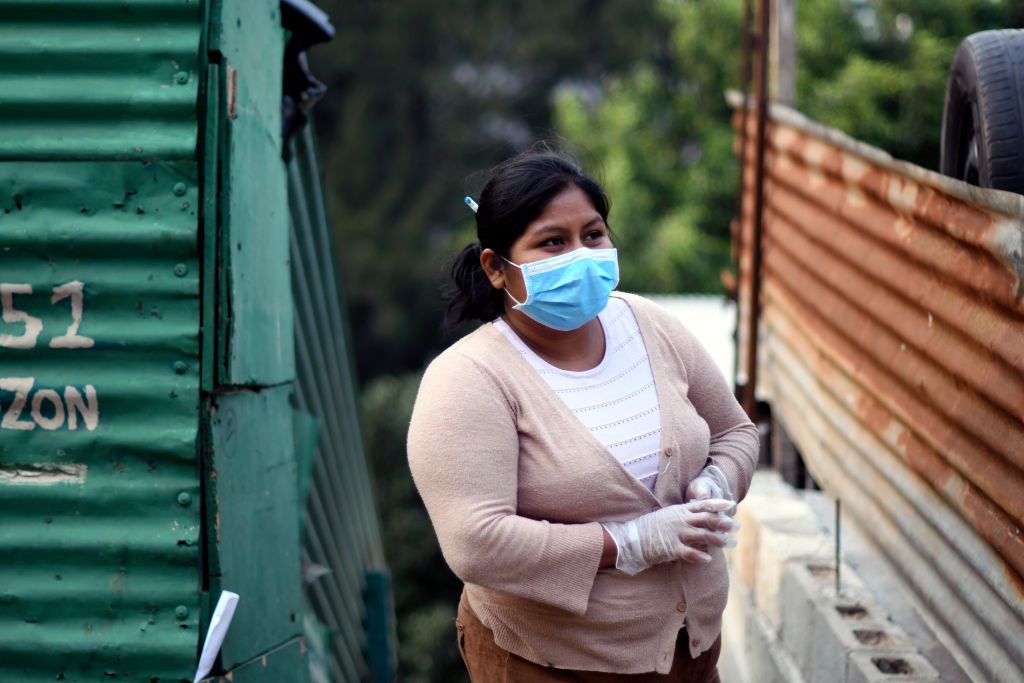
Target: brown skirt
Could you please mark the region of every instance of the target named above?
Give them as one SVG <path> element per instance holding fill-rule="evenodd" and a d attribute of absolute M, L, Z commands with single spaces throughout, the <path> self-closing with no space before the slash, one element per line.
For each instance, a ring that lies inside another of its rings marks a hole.
<path fill-rule="evenodd" d="M 492 631 L 482 624 L 472 610 L 464 594 L 460 600 L 456 622 L 456 634 L 459 651 L 468 670 L 472 683 L 608 683 L 617 682 L 640 683 L 719 683 L 717 664 L 721 643 L 720 636 L 710 648 L 695 659 L 690 658 L 685 628 L 680 631 L 670 672 L 666 674 L 651 673 L 626 674 L 560 669 L 537 664 L 504 650 L 495 643 Z"/>

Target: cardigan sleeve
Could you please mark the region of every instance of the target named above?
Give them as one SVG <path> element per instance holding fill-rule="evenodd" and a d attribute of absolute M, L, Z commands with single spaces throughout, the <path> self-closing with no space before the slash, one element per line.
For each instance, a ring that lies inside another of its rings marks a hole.
<path fill-rule="evenodd" d="M 714 464 L 723 471 L 738 502 L 745 497 L 756 467 L 759 453 L 759 437 L 757 429 L 735 398 L 720 370 L 698 339 L 679 322 L 686 348 L 684 354 L 688 383 L 688 397 L 693 406 L 708 424 L 710 432 L 709 464 Z"/>
<path fill-rule="evenodd" d="M 513 404 L 497 380 L 479 364 L 451 349 L 433 361 L 425 373 L 417 396 L 408 433 L 407 451 L 411 472 L 432 522 L 444 556 L 452 571 L 463 581 L 548 604 L 581 615 L 585 613 L 603 549 L 603 533 L 599 523 L 563 524 L 517 516 L 517 483 L 519 440 Z"/>

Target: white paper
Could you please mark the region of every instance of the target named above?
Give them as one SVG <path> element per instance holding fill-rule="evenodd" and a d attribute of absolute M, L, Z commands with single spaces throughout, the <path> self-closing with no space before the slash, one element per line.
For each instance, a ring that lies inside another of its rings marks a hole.
<path fill-rule="evenodd" d="M 197 683 L 209 673 L 216 659 L 234 615 L 239 598 L 238 594 L 228 591 L 222 591 L 212 616 L 193 683 Z"/>

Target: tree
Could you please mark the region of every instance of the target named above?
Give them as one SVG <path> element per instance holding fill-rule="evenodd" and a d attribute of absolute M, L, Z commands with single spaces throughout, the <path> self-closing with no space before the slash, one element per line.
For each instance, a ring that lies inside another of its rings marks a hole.
<path fill-rule="evenodd" d="M 345 2 L 321 2 L 339 31 L 333 41 L 310 52 L 314 71 L 329 86 L 329 96 L 315 109 L 331 216 L 354 331 L 357 363 L 364 382 L 382 373 L 416 370 L 447 341 L 439 328 L 442 310 L 439 295 L 447 259 L 462 245 L 452 239 L 473 234 L 471 216 L 462 202 L 463 194 L 477 192 L 483 179 L 469 177 L 552 132 L 551 95 L 558 85 L 572 81 L 597 83 L 603 74 L 617 72 L 663 48 L 666 36 L 649 4 L 630 0 L 585 0 L 501 2 L 408 0 Z"/>
<path fill-rule="evenodd" d="M 587 140 L 593 166 L 603 169 L 603 180 L 613 201 L 612 226 L 620 239 L 623 289 L 652 292 L 721 292 L 720 270 L 729 267 L 728 226 L 734 213 L 739 170 L 733 152 L 731 114 L 723 99 L 726 90 L 740 85 L 740 1 L 662 0 L 656 8 L 671 30 L 671 58 L 637 63 L 628 73 L 608 75 L 597 90 L 565 87 L 557 100 L 556 116 L 561 132 L 570 139 Z M 797 106 L 808 115 L 911 162 L 934 168 L 938 165 L 942 110 L 948 67 L 960 39 L 978 30 L 1021 25 L 1024 8 L 1010 0 L 797 0 Z"/>

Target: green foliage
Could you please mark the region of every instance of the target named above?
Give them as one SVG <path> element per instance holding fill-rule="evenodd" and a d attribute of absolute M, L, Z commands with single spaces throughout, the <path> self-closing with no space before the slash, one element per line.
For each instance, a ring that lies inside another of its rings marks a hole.
<path fill-rule="evenodd" d="M 739 2 L 662 2 L 657 9 L 671 30 L 671 59 L 637 64 L 628 74 L 606 78 L 597 102 L 586 90 L 565 88 L 556 101 L 556 122 L 567 138 L 585 141 L 599 175 L 613 201 L 611 223 L 619 244 L 623 289 L 648 292 L 719 291 L 719 270 L 728 263 L 729 224 L 734 208 L 738 169 L 732 154 L 732 134 L 728 127 L 730 114 L 721 93 L 739 72 L 740 13 Z"/>
<path fill-rule="evenodd" d="M 450 571 L 445 563 L 422 502 L 416 492 L 407 466 L 405 444 L 409 421 L 421 377 L 419 372 L 400 376 L 383 376 L 369 383 L 362 393 L 361 404 L 366 452 L 370 454 L 387 561 L 392 574 L 399 642 L 399 669 L 408 682 L 465 681 L 465 673 L 455 642 L 454 619 L 462 584 Z"/>
<path fill-rule="evenodd" d="M 330 0 L 319 2 L 338 30 L 334 40 L 309 52 L 313 72 L 328 85 L 329 95 L 315 110 L 329 205 L 354 330 L 357 362 L 364 380 L 382 373 L 416 370 L 428 355 L 446 343 L 439 326 L 442 310 L 439 295 L 447 261 L 461 246 L 451 236 L 473 222 L 461 198 L 479 190 L 481 181 L 471 178 L 537 139 L 551 135 L 551 93 L 561 82 L 594 81 L 602 74 L 617 72 L 651 56 L 666 38 L 646 3 L 633 0 L 525 0 L 515 3 L 468 0 L 395 0 L 380 2 Z"/>
<path fill-rule="evenodd" d="M 623 288 L 651 292 L 719 292 L 719 272 L 728 266 L 729 223 L 734 214 L 738 177 L 729 112 L 723 97 L 725 90 L 740 86 L 740 1 L 662 0 L 655 9 L 671 29 L 671 56 L 637 63 L 628 73 L 606 77 L 598 93 L 582 88 L 565 88 L 557 99 L 556 122 L 567 138 L 586 142 L 593 165 L 602 170 L 602 178 L 613 201 L 612 225 L 619 238 Z M 933 168 L 938 165 L 944 91 L 949 64 L 960 40 L 974 31 L 1020 25 L 1024 8 L 1010 0 L 797 0 L 797 107 L 812 117 L 907 160 Z"/>

